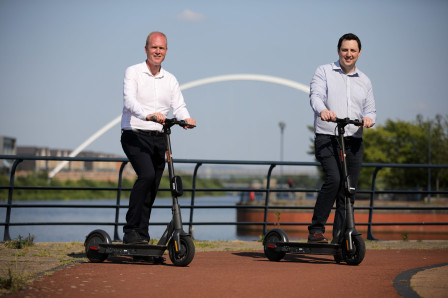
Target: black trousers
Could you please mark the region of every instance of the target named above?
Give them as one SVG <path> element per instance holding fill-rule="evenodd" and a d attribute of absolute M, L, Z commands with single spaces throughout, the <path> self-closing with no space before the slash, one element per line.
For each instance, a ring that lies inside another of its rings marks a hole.
<path fill-rule="evenodd" d="M 125 153 L 137 175 L 137 179 L 134 184 L 130 195 L 129 204 L 129 208 L 126 215 L 126 224 L 123 229 L 124 233 L 134 230 L 138 232 L 143 238 L 149 240 L 149 234 L 148 229 L 151 212 L 163 173 L 165 166 L 165 160 L 166 142 L 163 134 L 155 136 L 147 135 L 132 131 L 126 130 L 122 132 L 121 139 L 122 147 Z"/>
<path fill-rule="evenodd" d="M 325 179 L 317 198 L 311 224 L 308 228 L 310 233 L 319 232 L 325 233 L 325 225 L 330 214 L 332 207 L 336 200 L 336 207 L 335 218 L 333 226 L 333 239 L 337 239 L 337 237 L 340 232 L 345 216 L 344 195 L 345 195 L 342 165 L 340 158 L 340 148 L 336 136 L 326 135 L 316 135 L 315 140 L 315 156 L 322 166 L 325 174 Z M 346 161 L 352 187 L 356 187 L 360 173 L 363 155 L 363 143 L 361 138 L 345 138 Z M 352 206 L 354 203 L 354 194 L 350 198 Z"/>

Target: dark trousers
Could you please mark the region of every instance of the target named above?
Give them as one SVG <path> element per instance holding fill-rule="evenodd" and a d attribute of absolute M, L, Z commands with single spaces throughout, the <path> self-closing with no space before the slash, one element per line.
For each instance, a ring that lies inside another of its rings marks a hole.
<path fill-rule="evenodd" d="M 129 204 L 129 208 L 126 215 L 126 224 L 123 229 L 125 234 L 132 230 L 136 230 L 144 239 L 149 239 L 148 227 L 152 208 L 159 186 L 165 165 L 165 158 L 166 144 L 163 134 L 155 136 L 147 135 L 127 130 L 122 132 L 121 139 L 122 147 L 125 153 L 137 175 L 137 179 L 134 184 L 130 195 Z"/>
<path fill-rule="evenodd" d="M 316 135 L 315 140 L 315 156 L 322 166 L 325 174 L 325 179 L 317 198 L 311 224 L 308 228 L 310 233 L 319 232 L 325 233 L 325 225 L 330 214 L 332 207 L 336 200 L 336 207 L 335 218 L 333 226 L 333 239 L 336 239 L 341 230 L 345 215 L 344 197 L 345 195 L 342 165 L 340 158 L 340 148 L 336 136 L 326 135 Z M 351 181 L 351 186 L 356 187 L 360 173 L 363 155 L 363 143 L 361 138 L 345 138 L 346 160 L 347 166 Z M 354 194 L 350 198 L 352 206 L 354 202 Z"/>

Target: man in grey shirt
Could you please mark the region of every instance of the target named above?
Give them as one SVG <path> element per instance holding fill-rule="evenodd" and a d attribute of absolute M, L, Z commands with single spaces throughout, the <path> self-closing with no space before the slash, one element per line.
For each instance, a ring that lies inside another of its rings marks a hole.
<path fill-rule="evenodd" d="M 362 119 L 364 127 L 368 128 L 374 125 L 376 118 L 375 102 L 371 83 L 369 78 L 355 66 L 361 51 L 361 43 L 359 38 L 351 32 L 342 36 L 339 40 L 337 48 L 339 57 L 338 61 L 318 67 L 312 79 L 310 86 L 310 103 L 314 113 L 315 151 L 315 156 L 322 166 L 326 176 L 315 205 L 312 221 L 308 228 L 309 232 L 308 243 L 327 243 L 328 239 L 324 236 L 326 223 L 334 203 L 336 200 L 336 211 L 333 229 L 333 243 L 336 242 L 345 216 L 344 209 L 344 188 L 340 158 L 338 157 L 339 147 L 336 137 L 336 123 L 333 122 L 336 117 L 341 118 Z M 346 160 L 349 173 L 354 186 L 356 186 L 361 168 L 363 153 L 363 145 L 362 140 L 363 128 L 350 125 L 345 128 Z M 354 195 L 350 198 L 352 205 L 354 202 Z"/>

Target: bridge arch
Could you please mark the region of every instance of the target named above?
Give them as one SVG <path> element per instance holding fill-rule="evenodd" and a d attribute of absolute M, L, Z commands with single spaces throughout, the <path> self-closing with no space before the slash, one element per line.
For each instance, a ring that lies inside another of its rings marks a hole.
<path fill-rule="evenodd" d="M 224 75 L 205 78 L 187 83 L 180 86 L 181 91 L 208 84 L 229 81 L 258 81 L 272 83 L 290 87 L 309 94 L 310 91 L 308 86 L 294 81 L 274 76 L 251 74 L 232 74 L 230 75 Z M 69 157 L 75 157 L 83 150 L 101 136 L 121 121 L 121 115 L 118 116 L 96 132 L 80 145 L 76 149 L 70 153 Z M 48 175 L 51 180 L 69 161 L 61 161 Z"/>

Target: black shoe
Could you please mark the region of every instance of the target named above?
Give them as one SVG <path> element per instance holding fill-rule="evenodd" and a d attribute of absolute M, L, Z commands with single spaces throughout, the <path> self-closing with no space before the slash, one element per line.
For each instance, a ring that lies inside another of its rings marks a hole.
<path fill-rule="evenodd" d="M 125 234 L 123 238 L 123 243 L 126 244 L 148 244 L 148 240 L 144 239 L 137 231 L 133 230 L 129 231 L 131 232 L 125 233 Z"/>
<path fill-rule="evenodd" d="M 328 243 L 328 239 L 326 238 L 322 232 L 313 232 L 315 233 L 310 233 L 308 237 L 308 243 Z"/>

